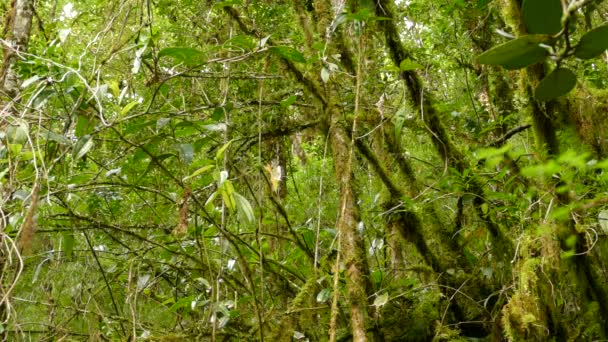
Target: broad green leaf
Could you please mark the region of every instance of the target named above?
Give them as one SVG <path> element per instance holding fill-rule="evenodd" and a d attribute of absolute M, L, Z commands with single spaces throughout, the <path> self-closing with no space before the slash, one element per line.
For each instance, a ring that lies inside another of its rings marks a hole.
<path fill-rule="evenodd" d="M 62 245 L 63 252 L 64 252 L 66 257 L 71 257 L 73 253 L 73 250 L 75 241 L 74 236 L 72 232 L 64 232 L 62 235 L 63 244 Z"/>
<path fill-rule="evenodd" d="M 575 49 L 575 56 L 581 59 L 590 59 L 598 56 L 605 51 L 608 47 L 608 24 L 596 28 L 586 33 L 581 39 Z"/>
<path fill-rule="evenodd" d="M 227 188 L 222 188 L 220 192 L 221 192 L 222 198 L 225 205 L 231 212 L 234 211 L 236 203 L 232 192 L 231 192 L 225 189 Z"/>
<path fill-rule="evenodd" d="M 137 101 L 132 101 L 123 108 L 120 113 L 122 117 L 123 116 L 125 115 L 130 111 L 135 107 L 140 103 Z"/>
<path fill-rule="evenodd" d="M 557 33 L 562 29 L 561 18 L 562 20 L 563 11 L 561 3 L 561 0 L 524 0 L 522 7 L 522 17 L 529 33 L 534 34 L 545 34 L 552 35 Z"/>
<path fill-rule="evenodd" d="M 91 135 L 85 135 L 77 141 L 74 147 L 73 152 L 74 160 L 77 160 L 83 157 L 87 153 L 91 150 L 94 145 L 94 143 Z"/>
<path fill-rule="evenodd" d="M 177 147 L 178 153 L 179 151 L 180 158 L 183 162 L 189 165 L 191 163 L 194 156 L 194 147 L 190 144 L 179 144 Z"/>
<path fill-rule="evenodd" d="M 192 309 L 192 303 L 197 301 L 197 295 L 193 295 L 191 296 L 185 297 L 180 299 L 176 302 L 169 308 L 169 312 L 175 312 L 180 309 L 188 308 Z"/>
<path fill-rule="evenodd" d="M 534 97 L 540 101 L 545 101 L 553 99 L 566 94 L 572 90 L 576 84 L 576 75 L 568 69 L 564 68 L 558 68 L 545 77 L 538 85 L 535 90 Z"/>
<path fill-rule="evenodd" d="M 78 117 L 75 129 L 75 133 L 76 137 L 81 137 L 87 134 L 90 129 L 90 121 L 87 115 L 78 115 Z"/>
<path fill-rule="evenodd" d="M 237 35 L 227 41 L 224 45 L 242 49 L 247 50 L 251 50 L 255 48 L 258 44 L 257 40 L 255 40 L 249 36 L 245 35 Z"/>
<path fill-rule="evenodd" d="M 209 206 L 207 205 L 211 203 L 214 201 L 218 194 L 218 191 L 214 191 L 207 200 L 204 205 L 205 207 Z"/>
<path fill-rule="evenodd" d="M 424 68 L 424 66 L 418 63 L 414 62 L 409 59 L 402 60 L 399 67 L 401 71 L 410 71 L 412 70 Z"/>
<path fill-rule="evenodd" d="M 118 82 L 114 80 L 113 80 L 109 82 L 108 83 L 108 87 L 114 97 L 119 97 L 121 92 L 120 87 Z"/>
<path fill-rule="evenodd" d="M 9 125 L 6 129 L 6 137 L 9 143 L 13 143 L 22 144 L 26 142 L 28 137 L 29 131 L 29 127 L 26 121 L 21 121 L 18 125 L 12 126 L 14 125 Z"/>
<path fill-rule="evenodd" d="M 225 132 L 227 128 L 227 126 L 226 124 L 222 122 L 223 123 L 218 123 L 205 125 L 200 128 L 213 132 Z"/>
<path fill-rule="evenodd" d="M 508 69 L 518 69 L 543 61 L 548 55 L 548 51 L 538 45 L 547 42 L 551 36 L 541 35 L 526 35 L 495 47 L 483 53 L 476 58 L 476 63 L 483 64 L 500 65 Z"/>
<path fill-rule="evenodd" d="M 156 125 L 156 130 L 159 131 L 168 124 L 170 123 L 171 119 L 172 118 L 161 118 L 157 120 Z"/>
<path fill-rule="evenodd" d="M 237 210 L 245 217 L 248 223 L 253 223 L 255 219 L 254 212 L 252 207 L 249 201 L 244 197 L 235 191 L 233 195 L 235 200 Z"/>
<path fill-rule="evenodd" d="M 193 172 L 193 173 L 183 178 L 183 182 L 184 181 L 188 179 L 193 178 L 206 172 L 214 168 L 216 166 L 214 165 L 206 165 Z"/>
<path fill-rule="evenodd" d="M 278 56 L 283 58 L 292 62 L 306 63 L 306 59 L 305 59 L 303 54 L 297 50 L 291 47 L 287 46 L 276 46 L 270 48 L 270 51 Z"/>
<path fill-rule="evenodd" d="M 291 96 L 285 99 L 280 102 L 281 106 L 286 108 L 290 106 L 297 101 L 297 96 L 295 95 L 291 95 Z"/>
<path fill-rule="evenodd" d="M 35 75 L 27 79 L 21 84 L 21 88 L 25 89 L 26 88 L 37 81 L 41 79 L 41 77 L 37 75 Z"/>
<path fill-rule="evenodd" d="M 225 144 L 219 149 L 218 150 L 216 154 L 215 160 L 219 162 L 223 160 L 224 154 L 224 153 L 230 145 L 232 141 L 232 140 Z"/>
<path fill-rule="evenodd" d="M 68 145 L 70 142 L 70 140 L 62 135 L 58 134 L 47 129 L 43 127 L 40 127 L 40 129 L 38 132 L 42 138 L 53 141 L 57 142 L 63 145 Z"/>
<path fill-rule="evenodd" d="M 197 49 L 186 47 L 173 47 L 162 49 L 158 54 L 158 58 L 165 57 L 165 56 L 174 58 L 178 62 L 182 62 L 189 65 L 198 64 L 202 62 L 203 53 Z"/>

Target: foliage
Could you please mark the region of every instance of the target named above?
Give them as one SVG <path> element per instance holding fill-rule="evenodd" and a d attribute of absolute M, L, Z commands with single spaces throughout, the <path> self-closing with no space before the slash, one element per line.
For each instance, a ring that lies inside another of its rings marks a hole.
<path fill-rule="evenodd" d="M 80 1 L 36 2 L 29 42 L 14 42 L 14 19 L 28 11 L 5 11 L 0 128 L 0 276 L 2 288 L 0 336 L 5 340 L 177 341 L 182 340 L 356 341 L 601 340 L 608 335 L 607 243 L 608 125 L 603 122 L 608 105 L 607 5 L 603 1 L 513 0 L 490 1 L 362 0 L 336 1 Z M 17 89 L 5 79 L 17 74 Z"/>

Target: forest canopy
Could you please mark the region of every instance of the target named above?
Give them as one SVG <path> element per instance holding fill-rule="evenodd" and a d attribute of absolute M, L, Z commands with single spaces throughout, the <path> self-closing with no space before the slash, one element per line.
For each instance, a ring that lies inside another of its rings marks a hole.
<path fill-rule="evenodd" d="M 80 0 L 2 0 L 0 84 L 0 338 L 5 341 L 595 341 L 608 339 L 608 6 L 604 0 L 293 0 Z"/>

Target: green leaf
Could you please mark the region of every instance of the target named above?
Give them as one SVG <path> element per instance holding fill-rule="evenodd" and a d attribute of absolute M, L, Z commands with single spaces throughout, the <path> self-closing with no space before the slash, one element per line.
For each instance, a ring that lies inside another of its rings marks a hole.
<path fill-rule="evenodd" d="M 561 3 L 561 0 L 524 0 L 522 7 L 522 17 L 529 33 L 534 34 L 545 34 L 552 35 L 557 33 L 562 30 L 561 18 L 562 20 L 563 11 Z"/>
<path fill-rule="evenodd" d="M 76 137 L 81 137 L 88 133 L 89 130 L 90 132 L 90 121 L 88 117 L 84 115 L 78 115 L 78 117 L 75 129 L 75 133 Z"/>
<path fill-rule="evenodd" d="M 182 62 L 189 65 L 198 64 L 202 62 L 203 53 L 197 49 L 185 47 L 173 47 L 162 49 L 158 54 L 158 58 L 165 57 L 165 56 L 174 58 L 178 62 Z"/>
<path fill-rule="evenodd" d="M 303 54 L 297 50 L 291 47 L 287 46 L 277 46 L 270 48 L 270 51 L 278 56 L 283 58 L 292 62 L 305 63 L 306 63 L 306 59 L 305 59 Z"/>
<path fill-rule="evenodd" d="M 572 90 L 576 84 L 576 76 L 571 70 L 564 68 L 558 68 L 552 72 L 541 81 L 536 88 L 534 96 L 538 101 L 545 101 L 553 99 L 566 94 Z"/>
<path fill-rule="evenodd" d="M 290 106 L 294 103 L 296 102 L 297 98 L 296 94 L 291 96 L 281 101 L 280 104 L 281 106 L 286 108 Z"/>
<path fill-rule="evenodd" d="M 135 107 L 140 103 L 137 101 L 132 101 L 123 108 L 120 113 L 122 117 L 123 116 L 125 115 L 130 111 Z"/>
<path fill-rule="evenodd" d="M 41 76 L 35 75 L 27 79 L 21 84 L 21 88 L 25 89 L 26 88 L 36 82 L 42 78 Z"/>
<path fill-rule="evenodd" d="M 251 224 L 255 222 L 255 218 L 253 209 L 249 201 L 244 197 L 235 191 L 233 194 L 237 210 L 246 218 L 247 222 Z"/>
<path fill-rule="evenodd" d="M 246 35 L 237 35 L 227 41 L 224 45 L 242 49 L 247 50 L 251 50 L 255 48 L 258 44 L 257 40 L 255 40 L 251 37 Z"/>
<path fill-rule="evenodd" d="M 224 153 L 230 145 L 232 142 L 232 140 L 223 145 L 218 151 L 217 151 L 215 159 L 218 163 L 222 161 L 224 157 Z"/>
<path fill-rule="evenodd" d="M 74 236 L 72 232 L 64 232 L 62 235 L 63 244 L 62 245 L 63 251 L 68 258 L 72 256 L 75 241 Z"/>
<path fill-rule="evenodd" d="M 551 36 L 541 35 L 526 35 L 495 47 L 483 53 L 476 58 L 476 63 L 483 64 L 500 65 L 508 69 L 518 69 L 543 61 L 548 55 L 548 51 L 538 45 L 547 42 Z"/>
<path fill-rule="evenodd" d="M 192 304 L 197 302 L 197 295 L 194 295 L 186 297 L 180 299 L 176 302 L 169 308 L 169 312 L 177 312 L 175 311 L 186 308 L 194 309 L 192 308 L 196 306 Z"/>
<path fill-rule="evenodd" d="M 418 63 L 414 62 L 409 59 L 402 60 L 399 67 L 401 71 L 410 71 L 412 70 L 424 68 L 424 66 Z"/>
<path fill-rule="evenodd" d="M 39 134 L 41 137 L 50 141 L 54 141 L 63 145 L 68 145 L 70 144 L 70 140 L 65 137 L 64 136 L 51 131 L 43 127 L 42 126 L 39 130 Z"/>
<path fill-rule="evenodd" d="M 581 59 L 590 59 L 598 56 L 605 51 L 608 47 L 608 24 L 596 28 L 586 33 L 581 39 L 575 49 L 575 56 Z"/>
<path fill-rule="evenodd" d="M 77 160 L 83 157 L 87 153 L 91 150 L 94 145 L 94 143 L 91 135 L 85 135 L 77 141 L 74 147 L 73 152 L 74 160 Z"/>
<path fill-rule="evenodd" d="M 180 157 L 181 160 L 188 165 L 192 162 L 194 155 L 194 147 L 190 144 L 180 144 L 176 146 L 179 153 Z"/>
<path fill-rule="evenodd" d="M 206 172 L 214 168 L 216 166 L 214 165 L 206 165 L 193 172 L 193 173 L 183 178 L 183 181 L 185 181 L 188 179 L 193 178 Z"/>

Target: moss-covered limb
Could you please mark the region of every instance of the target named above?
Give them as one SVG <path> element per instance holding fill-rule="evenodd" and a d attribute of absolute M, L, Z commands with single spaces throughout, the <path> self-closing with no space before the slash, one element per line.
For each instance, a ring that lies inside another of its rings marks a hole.
<path fill-rule="evenodd" d="M 444 160 L 449 160 L 450 164 L 456 166 L 458 170 L 463 171 L 466 167 L 463 155 L 453 144 L 439 118 L 439 114 L 432 103 L 432 95 L 423 88 L 422 82 L 416 73 L 413 70 L 401 72 L 401 77 L 405 82 L 409 92 L 410 103 L 419 110 L 422 118 L 431 134 L 432 141 L 436 149 Z M 392 60 L 395 65 L 399 66 L 402 61 L 411 57 L 409 53 L 402 45 L 397 27 L 395 23 L 397 19 L 394 14 L 394 4 L 392 0 L 379 0 L 376 9 L 376 15 L 389 18 L 392 20 L 379 21 L 379 24 L 384 33 L 386 43 Z"/>
<path fill-rule="evenodd" d="M 513 128 L 508 131 L 505 132 L 501 137 L 490 143 L 489 147 L 499 147 L 503 145 L 509 139 L 515 135 L 521 132 L 526 130 L 532 126 L 528 124 L 524 124 L 526 125 L 521 125 Z"/>
<path fill-rule="evenodd" d="M 573 93 L 568 100 L 560 105 L 560 111 L 569 117 L 578 135 L 587 145 L 591 146 L 596 155 L 597 160 L 608 158 L 608 120 L 605 120 L 606 112 L 608 112 L 608 91 L 604 90 L 598 90 L 583 86 L 579 86 Z"/>
<path fill-rule="evenodd" d="M 285 58 L 281 58 L 281 60 L 290 74 L 313 95 L 316 99 L 322 103 L 324 107 L 327 107 L 328 103 L 321 86 L 315 81 L 305 76 L 303 72 L 297 68 L 293 62 Z M 231 18 L 235 20 L 242 32 L 257 38 L 263 37 L 261 33 L 248 27 L 242 20 L 238 11 L 230 6 L 225 6 L 223 9 Z M 268 41 L 272 45 L 279 45 L 271 37 Z"/>
<path fill-rule="evenodd" d="M 559 154 L 559 144 L 556 133 L 555 125 L 551 117 L 554 105 L 553 100 L 543 104 L 535 100 L 533 93 L 533 89 L 545 76 L 545 66 L 541 63 L 530 66 L 523 70 L 521 74 L 524 95 L 529 100 L 531 114 L 538 144 L 541 149 L 546 149 L 550 157 Z M 527 34 L 527 30 L 524 23 L 521 19 L 521 0 L 505 0 L 502 13 L 506 23 L 511 26 L 518 36 Z"/>
<path fill-rule="evenodd" d="M 331 23 L 333 17 L 332 12 L 332 5 L 331 1 L 327 0 L 313 0 L 311 5 L 313 5 L 317 31 L 321 36 L 325 38 Z"/>
<path fill-rule="evenodd" d="M 451 261 L 455 261 L 460 268 L 468 269 L 469 266 L 464 258 L 457 256 L 462 254 L 458 245 L 448 236 L 442 236 L 441 241 L 443 249 L 451 256 L 446 258 L 438 258 L 432 251 L 424 237 L 424 228 L 421 220 L 416 213 L 410 210 L 405 210 L 396 215 L 400 221 L 389 223 L 395 225 L 403 238 L 407 241 L 414 244 L 423 258 L 436 272 L 441 273 L 454 265 L 449 265 Z M 354 141 L 358 150 L 364 157 L 372 167 L 387 188 L 392 198 L 396 199 L 409 197 L 405 191 L 393 181 L 385 167 L 369 147 L 362 140 L 358 139 Z M 430 220 L 434 226 L 438 225 L 438 217 L 429 217 Z M 398 204 L 392 201 L 387 204 L 387 210 L 395 207 Z M 440 230 L 437 227 L 432 230 Z"/>
<path fill-rule="evenodd" d="M 295 0 L 291 3 L 293 3 L 294 9 L 298 18 L 300 26 L 302 30 L 307 49 L 311 50 L 314 43 L 314 33 L 313 28 L 311 24 L 311 21 L 308 14 L 309 12 L 305 5 L 307 4 L 303 1 Z"/>
<path fill-rule="evenodd" d="M 354 341 L 366 341 L 366 323 L 368 319 L 367 300 L 369 287 L 369 271 L 364 243 L 362 236 L 357 230 L 360 220 L 358 207 L 354 190 L 354 183 L 352 149 L 352 145 L 345 130 L 339 125 L 334 125 L 330 130 L 330 143 L 334 160 L 336 177 L 340 188 L 340 210 L 337 225 L 337 229 L 341 237 L 340 251 L 344 256 L 344 262 L 346 269 L 346 284 L 350 309 L 351 326 Z"/>
<path fill-rule="evenodd" d="M 423 88 L 422 82 L 415 71 L 405 71 L 400 74 L 409 91 L 410 102 L 418 109 L 430 133 L 435 148 L 445 161 L 461 173 L 471 168 L 463 155 L 452 142 L 440 120 L 439 113 L 433 104 L 431 94 Z M 392 19 L 378 22 L 384 33 L 386 43 L 392 60 L 395 65 L 399 65 L 401 61 L 411 56 L 401 43 L 394 13 L 394 4 L 392 0 L 378 0 L 376 10 L 377 15 Z M 514 250 L 512 241 L 503 234 L 498 227 L 485 214 L 480 216 L 493 238 L 493 244 L 499 249 L 497 255 L 504 256 Z M 481 181 L 475 175 L 471 175 L 468 181 L 470 185 L 468 190 L 476 196 L 475 204 L 479 207 L 486 202 Z M 476 213 L 482 213 L 478 209 Z"/>
<path fill-rule="evenodd" d="M 585 252 L 588 245 L 586 234 L 576 231 L 574 221 L 570 220 L 559 224 L 554 233 L 560 241 L 562 249 L 570 249 L 568 241 L 575 236 L 577 240 L 575 251 L 581 255 L 573 258 L 576 262 L 567 262 L 562 265 L 569 272 L 578 275 L 573 284 L 577 289 L 579 295 L 586 292 L 589 297 L 598 301 L 603 322 L 608 320 L 608 292 L 605 286 L 597 282 L 593 274 L 593 266 L 590 259 L 580 254 Z M 522 73 L 522 81 L 524 88 L 524 93 L 529 100 L 536 134 L 541 149 L 545 150 L 550 158 L 556 157 L 559 153 L 559 144 L 554 123 L 552 117 L 557 102 L 551 101 L 544 103 L 540 103 L 534 99 L 532 89 L 545 75 L 544 65 L 537 64 L 525 69 Z M 520 35 L 528 33 L 521 17 L 521 10 L 522 0 L 506 0 L 504 13 L 505 19 L 516 31 Z M 565 206 L 570 200 L 566 194 L 556 194 L 556 199 Z M 604 330 L 608 334 L 608 325 L 604 325 Z"/>
<path fill-rule="evenodd" d="M 396 140 L 393 133 L 395 128 L 391 121 L 387 122 L 384 131 L 384 138 L 386 141 L 386 147 L 395 160 L 398 167 L 402 175 L 406 178 L 409 189 L 409 195 L 416 196 L 420 192 L 420 188 L 416 176 L 415 172 L 409 161 L 405 158 L 400 144 Z"/>

